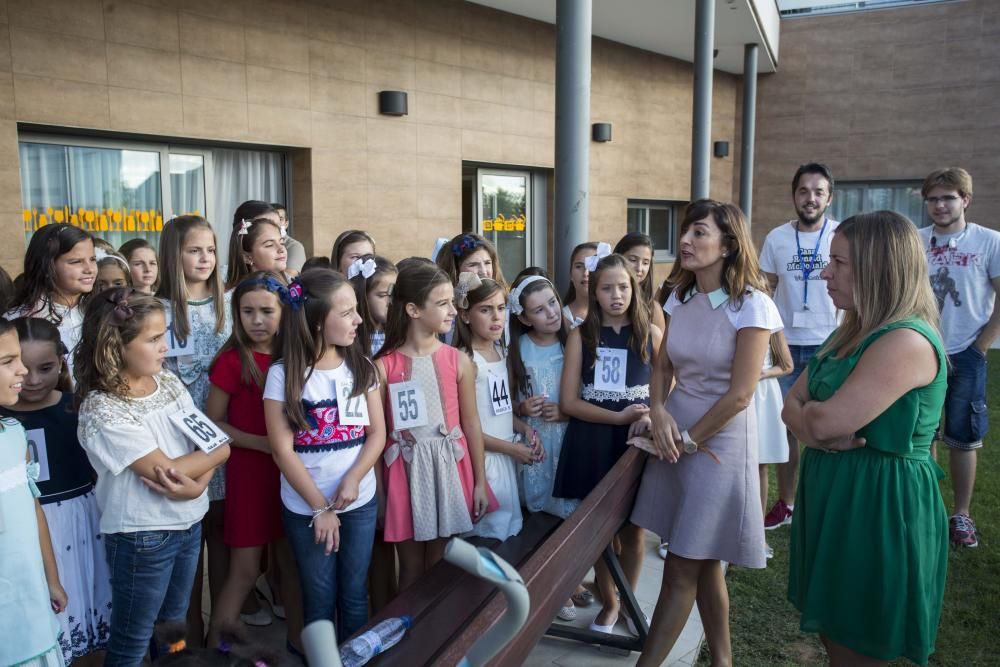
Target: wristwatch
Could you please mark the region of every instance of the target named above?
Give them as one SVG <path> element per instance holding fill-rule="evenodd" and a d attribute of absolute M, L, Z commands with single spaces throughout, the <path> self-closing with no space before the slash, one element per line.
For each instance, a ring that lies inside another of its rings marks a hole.
<path fill-rule="evenodd" d="M 681 434 L 684 452 L 688 454 L 695 454 L 698 450 L 698 445 L 691 437 L 688 431 L 684 429 Z"/>

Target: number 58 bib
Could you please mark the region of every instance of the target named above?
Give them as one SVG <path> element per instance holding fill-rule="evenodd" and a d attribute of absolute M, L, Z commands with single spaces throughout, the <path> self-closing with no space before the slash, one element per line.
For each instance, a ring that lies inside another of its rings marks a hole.
<path fill-rule="evenodd" d="M 597 359 L 594 371 L 594 386 L 595 390 L 622 392 L 626 391 L 626 374 L 628 349 L 597 347 Z"/>

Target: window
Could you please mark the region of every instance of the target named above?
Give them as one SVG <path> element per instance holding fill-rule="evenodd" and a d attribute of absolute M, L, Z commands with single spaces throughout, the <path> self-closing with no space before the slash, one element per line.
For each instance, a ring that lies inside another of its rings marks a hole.
<path fill-rule="evenodd" d="M 686 204 L 679 202 L 653 201 L 643 200 L 630 200 L 628 204 L 627 221 L 627 231 L 632 232 L 640 232 L 648 235 L 652 239 L 654 247 L 654 260 L 660 262 L 673 262 L 676 256 L 677 221 L 683 208 Z"/>
<path fill-rule="evenodd" d="M 921 192 L 921 181 L 896 181 L 894 182 L 852 182 L 836 183 L 829 215 L 840 222 L 857 213 L 881 210 L 891 210 L 906 216 L 919 228 L 932 224 L 927 215 Z"/>
<path fill-rule="evenodd" d="M 22 184 L 22 215 L 27 240 L 39 227 L 52 223 L 66 222 L 80 226 L 118 247 L 131 238 L 144 238 L 157 247 L 164 222 L 177 215 L 192 213 L 206 217 L 215 227 L 221 266 L 226 263 L 233 211 L 246 199 L 260 199 L 270 202 L 285 202 L 285 155 L 274 151 L 242 150 L 23 134 L 19 138 L 20 167 Z"/>

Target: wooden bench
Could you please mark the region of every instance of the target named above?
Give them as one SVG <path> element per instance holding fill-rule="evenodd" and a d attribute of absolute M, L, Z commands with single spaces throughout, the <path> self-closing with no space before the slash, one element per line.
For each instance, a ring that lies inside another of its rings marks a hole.
<path fill-rule="evenodd" d="M 613 551 L 607 547 L 630 514 L 647 455 L 637 449 L 631 448 L 565 522 L 544 512 L 526 516 L 522 533 L 498 545 L 495 541 L 482 542 L 520 571 L 531 597 L 531 612 L 521 632 L 491 661 L 490 665 L 521 665 L 540 638 L 546 634 L 633 650 L 641 650 L 647 629 L 632 592 L 625 582 Z M 503 613 L 507 604 L 496 588 L 442 561 L 429 570 L 422 579 L 389 603 L 361 632 L 387 618 L 409 615 L 414 623 L 400 644 L 368 664 L 383 666 L 455 665 Z M 640 638 L 602 634 L 552 623 L 552 619 L 590 568 L 603 554 L 622 592 L 622 603 L 639 621 Z"/>

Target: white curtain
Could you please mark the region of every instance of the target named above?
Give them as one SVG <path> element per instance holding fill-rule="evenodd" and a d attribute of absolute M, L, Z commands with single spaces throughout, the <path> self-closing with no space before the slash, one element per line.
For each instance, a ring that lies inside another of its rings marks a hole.
<path fill-rule="evenodd" d="M 269 202 L 284 202 L 284 154 L 276 152 L 223 149 L 214 149 L 212 154 L 214 174 L 214 210 L 209 218 L 216 232 L 220 265 L 225 265 L 228 260 L 228 249 L 235 209 L 244 201 L 255 199 Z"/>

